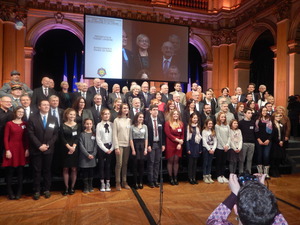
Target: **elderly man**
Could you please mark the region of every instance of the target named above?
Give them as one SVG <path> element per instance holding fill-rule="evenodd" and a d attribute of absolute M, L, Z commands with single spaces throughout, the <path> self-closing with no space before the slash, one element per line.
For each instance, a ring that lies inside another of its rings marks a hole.
<path fill-rule="evenodd" d="M 230 112 L 234 114 L 236 112 L 236 108 L 237 106 L 238 100 L 237 96 L 233 95 L 232 97 L 231 95 L 231 102 L 228 106 L 228 107 L 230 111 Z"/>
<path fill-rule="evenodd" d="M 235 119 L 233 114 L 230 112 L 229 113 L 228 105 L 225 101 L 224 103 L 222 103 L 220 107 L 220 111 L 215 114 L 216 119 L 217 118 L 219 113 L 222 112 L 224 112 L 226 114 L 226 118 L 227 124 L 229 124 L 231 120 Z"/>
<path fill-rule="evenodd" d="M 92 113 L 94 121 L 95 128 L 100 121 L 101 123 L 102 118 L 101 116 L 101 112 L 105 107 L 103 105 L 102 100 L 102 96 L 98 94 L 96 94 L 93 99 L 94 103 L 92 107 L 90 109 Z"/>
<path fill-rule="evenodd" d="M 18 71 L 14 70 L 11 73 L 11 81 L 4 83 L 4 84 L 0 90 L 0 97 L 7 96 L 12 97 L 11 94 L 11 87 L 14 85 L 20 85 L 22 88 L 22 94 L 27 94 L 31 96 L 33 92 L 26 84 L 21 82 L 20 79 L 20 73 Z"/>
<path fill-rule="evenodd" d="M 4 130 L 6 123 L 7 122 L 12 120 L 14 116 L 14 113 L 10 110 L 9 109 L 11 108 L 12 104 L 11 98 L 8 96 L 3 96 L 0 100 L 0 138 L 0 152 L 1 156 L 3 155 L 4 147 L 4 140 L 3 142 L 4 134 Z M 2 157 L 0 157 L 0 161 L 2 161 Z"/>
<path fill-rule="evenodd" d="M 172 93 L 173 97 L 176 92 L 180 97 L 180 103 L 184 105 L 185 107 L 186 103 L 186 97 L 185 92 L 184 94 L 181 90 L 181 83 L 177 82 L 174 84 L 174 89 L 176 90 L 170 93 L 171 95 Z"/>
<path fill-rule="evenodd" d="M 116 98 L 121 98 L 122 102 L 125 103 L 125 98 L 124 94 L 120 93 L 120 85 L 118 84 L 114 84 L 112 88 L 112 93 L 109 93 L 107 104 L 108 107 L 111 111 L 113 108 L 114 102 Z"/>
<path fill-rule="evenodd" d="M 89 87 L 87 91 L 87 94 L 90 95 L 91 99 L 93 99 L 93 98 L 96 94 L 100 94 L 102 97 L 102 101 L 106 108 L 107 97 L 106 93 L 106 89 L 105 89 L 102 87 L 101 86 L 103 82 L 98 78 L 95 78 L 93 82 L 93 86 Z M 89 103 L 87 101 L 87 108 L 91 107 L 93 105 L 93 101 L 92 101 Z M 88 104 L 90 104 L 91 102 L 91 105 Z"/>
<path fill-rule="evenodd" d="M 161 101 L 165 103 L 166 105 L 168 101 L 168 100 L 172 100 L 173 98 L 172 94 L 170 94 L 168 93 L 169 89 L 168 85 L 166 84 L 162 84 L 160 87 L 160 91 L 162 95 L 162 97 Z"/>
<path fill-rule="evenodd" d="M 246 95 L 242 93 L 242 88 L 241 87 L 237 87 L 235 90 L 235 95 L 237 96 L 238 102 L 244 102 L 246 99 Z"/>
<path fill-rule="evenodd" d="M 145 109 L 148 109 L 150 104 L 151 98 L 152 100 L 152 96 L 149 92 L 149 85 L 147 81 L 144 81 L 141 86 L 141 90 L 140 95 L 142 99 L 142 100 L 145 104 Z"/>
<path fill-rule="evenodd" d="M 42 84 L 42 86 L 38 88 L 34 89 L 32 97 L 31 105 L 36 107 L 38 106 L 40 101 L 43 100 L 47 100 L 51 95 L 55 95 L 55 91 L 51 88 L 50 87 L 50 81 L 49 77 L 43 77 L 41 82 Z"/>

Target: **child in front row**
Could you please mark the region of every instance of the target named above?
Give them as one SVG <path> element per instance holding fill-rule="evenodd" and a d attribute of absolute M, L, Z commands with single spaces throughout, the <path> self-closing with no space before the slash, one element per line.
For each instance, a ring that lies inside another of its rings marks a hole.
<path fill-rule="evenodd" d="M 201 139 L 202 139 L 201 132 L 201 128 L 198 115 L 196 113 L 192 113 L 190 116 L 189 123 L 187 129 L 187 137 L 186 146 L 188 157 L 188 175 L 190 184 L 198 184 L 196 178 L 197 162 L 199 157 L 202 152 Z"/>
<path fill-rule="evenodd" d="M 230 138 L 230 148 L 228 152 L 229 169 L 230 173 L 236 173 L 237 165 L 237 164 L 239 160 L 239 154 L 242 149 L 243 139 L 242 134 L 240 129 L 238 129 L 238 121 L 235 119 L 230 121 L 230 128 L 231 128 L 229 132 Z"/>
<path fill-rule="evenodd" d="M 205 122 L 202 133 L 203 151 L 203 181 L 208 184 L 213 183 L 215 183 L 214 182 L 211 177 L 211 172 L 212 162 L 215 150 L 217 146 L 217 140 L 213 122 L 211 119 L 207 119 Z"/>
<path fill-rule="evenodd" d="M 88 118 L 84 120 L 84 125 L 85 129 L 80 135 L 79 144 L 80 148 L 79 159 L 79 167 L 81 168 L 83 176 L 84 187 L 83 191 L 84 193 L 93 192 L 93 171 L 96 166 L 96 161 L 97 147 L 96 138 L 94 133 L 92 130 L 93 125 L 93 121 Z"/>

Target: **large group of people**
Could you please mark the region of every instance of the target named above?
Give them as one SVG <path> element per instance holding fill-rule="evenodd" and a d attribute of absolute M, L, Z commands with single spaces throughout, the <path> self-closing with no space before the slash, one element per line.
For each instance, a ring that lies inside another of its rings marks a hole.
<path fill-rule="evenodd" d="M 198 184 L 197 173 L 198 161 L 202 154 L 203 181 L 208 184 L 213 184 L 212 165 L 215 157 L 216 181 L 220 183 L 228 183 L 225 163 L 229 162 L 229 171 L 234 174 L 251 173 L 255 161 L 258 173 L 276 177 L 280 176 L 279 166 L 285 158 L 285 150 L 292 131 L 294 136 L 298 136 L 299 122 L 299 96 L 289 99 L 289 117 L 285 107 L 275 105 L 274 99 L 263 84 L 259 86 L 259 92 L 255 93 L 255 84 L 250 83 L 245 94 L 239 86 L 232 94 L 227 86 L 222 89 L 218 98 L 211 87 L 205 93 L 197 83 L 192 83 L 192 90 L 186 93 L 182 92 L 180 83 L 175 83 L 173 92 L 169 93 L 168 84 L 163 83 L 158 91 L 146 81 L 140 86 L 133 81 L 130 88 L 121 88 L 117 83 L 112 86 L 112 93 L 109 93 L 108 83 L 96 78 L 90 87 L 85 83 L 78 83 L 78 92 L 70 93 L 68 82 L 61 82 L 61 92 L 54 91 L 50 77 L 42 77 L 42 86 L 31 91 L 24 83 L 20 82 L 20 73 L 14 70 L 11 74 L 12 80 L 4 84 L 0 91 L 0 149 L 3 156 L 2 165 L 6 169 L 7 193 L 9 199 L 19 199 L 22 193 L 23 167 L 28 163 L 33 169 L 33 199 L 38 200 L 43 193 L 46 199 L 51 196 L 51 172 L 53 165 L 60 167 L 65 187 L 62 195 L 75 194 L 77 174 L 81 170 L 84 187 L 83 193 L 94 192 L 93 183 L 95 168 L 99 168 L 100 180 L 100 192 L 111 191 L 111 172 L 114 166 L 116 190 L 130 189 L 127 178 L 127 169 L 132 167 L 133 177 L 132 188 L 142 189 L 145 181 L 144 177 L 146 168 L 148 185 L 152 188 L 159 187 L 159 167 L 163 151 L 167 162 L 167 168 L 170 185 L 178 185 L 179 159 L 185 154 L 188 159 L 188 181 L 192 184 Z M 18 178 L 18 187 L 15 193 L 11 183 L 15 170 Z M 112 165 L 113 159 L 115 155 L 115 165 Z M 53 159 L 59 159 L 54 164 Z"/>

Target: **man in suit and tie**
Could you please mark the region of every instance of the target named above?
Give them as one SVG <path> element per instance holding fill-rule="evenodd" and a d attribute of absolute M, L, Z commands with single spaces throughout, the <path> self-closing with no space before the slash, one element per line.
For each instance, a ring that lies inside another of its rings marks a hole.
<path fill-rule="evenodd" d="M 242 93 L 242 88 L 241 87 L 237 87 L 235 90 L 235 95 L 237 96 L 238 102 L 245 102 L 246 98 L 245 94 Z"/>
<path fill-rule="evenodd" d="M 22 87 L 19 85 L 13 85 L 11 88 L 11 94 L 12 98 L 11 96 L 12 102 L 12 109 L 13 111 L 16 107 L 21 106 L 20 98 L 22 94 Z"/>
<path fill-rule="evenodd" d="M 133 98 L 132 101 L 132 106 L 134 106 L 130 109 L 129 113 L 129 117 L 133 122 L 134 117 L 136 114 L 136 113 L 140 112 L 144 113 L 144 110 L 141 109 L 141 102 L 140 98 L 136 97 L 137 98 Z"/>
<path fill-rule="evenodd" d="M 267 89 L 266 85 L 261 84 L 259 87 L 259 90 L 258 88 L 259 92 L 257 93 L 258 99 L 258 100 L 263 98 L 264 96 L 263 95 L 264 93 Z"/>
<path fill-rule="evenodd" d="M 197 91 L 196 91 L 192 93 L 192 97 L 195 102 L 196 110 L 200 113 L 202 112 L 204 104 L 203 102 L 199 101 L 200 97 L 200 93 Z"/>
<path fill-rule="evenodd" d="M 57 120 L 59 127 L 62 125 L 63 121 L 63 116 L 64 110 L 58 107 L 59 105 L 59 97 L 55 95 L 53 95 L 49 97 L 50 109 L 50 111 L 51 115 L 57 118 Z"/>
<path fill-rule="evenodd" d="M 169 92 L 169 89 L 167 84 L 166 84 L 161 84 L 160 86 L 160 90 L 162 97 L 161 101 L 165 103 L 166 105 L 168 101 L 169 100 L 173 100 L 173 98 L 172 94 L 167 93 Z"/>
<path fill-rule="evenodd" d="M 74 92 L 72 95 L 72 102 L 73 104 L 78 97 L 82 97 L 86 100 L 86 104 L 87 106 L 91 106 L 92 105 L 93 97 L 91 93 L 87 92 L 88 88 L 88 85 L 85 83 L 81 83 L 81 88 L 80 92 L 78 89 L 78 92 Z"/>
<path fill-rule="evenodd" d="M 144 107 L 147 111 L 148 110 L 152 96 L 149 92 L 149 83 L 146 81 L 144 81 L 141 86 L 141 90 L 140 94 L 141 98 L 145 105 Z"/>
<path fill-rule="evenodd" d="M 216 106 L 216 101 L 214 101 L 212 94 L 212 92 L 210 91 L 206 91 L 206 94 L 203 101 L 201 101 L 205 104 L 203 105 L 207 104 L 211 106 L 211 113 L 214 115 L 216 112 L 217 104 Z"/>
<path fill-rule="evenodd" d="M 230 112 L 234 114 L 236 112 L 237 102 L 238 104 L 238 99 L 236 95 L 232 95 L 231 98 L 231 102 L 228 106 Z"/>
<path fill-rule="evenodd" d="M 170 93 L 171 94 L 174 96 L 175 93 L 179 94 L 180 98 L 180 103 L 184 105 L 185 107 L 186 103 L 186 97 L 185 92 L 184 94 L 181 90 L 181 83 L 177 82 L 174 84 L 174 87 L 175 91 Z"/>
<path fill-rule="evenodd" d="M 38 112 L 36 111 L 38 111 L 36 107 L 32 106 L 31 105 L 31 99 L 28 95 L 24 95 L 20 97 L 20 100 L 21 104 L 25 111 L 25 114 L 23 119 L 24 121 L 28 121 L 30 117 L 36 113 Z"/>
<path fill-rule="evenodd" d="M 95 78 L 93 82 L 93 86 L 89 87 L 87 91 L 91 98 L 91 102 L 87 102 L 87 108 L 90 108 L 93 104 L 93 98 L 96 94 L 100 94 L 102 97 L 102 101 L 106 108 L 107 97 L 106 96 L 106 91 L 102 86 L 101 88 L 101 83 L 102 83 L 100 79 L 99 78 Z"/>
<path fill-rule="evenodd" d="M 50 83 L 49 85 L 50 80 L 49 77 L 43 77 L 41 82 L 42 84 L 42 86 L 38 88 L 34 89 L 31 102 L 31 105 L 36 107 L 38 106 L 40 101 L 43 100 L 48 100 L 48 99 L 51 95 L 55 95 L 55 91 L 49 87 Z"/>
<path fill-rule="evenodd" d="M 94 97 L 94 103 L 92 107 L 90 109 L 92 113 L 94 121 L 94 126 L 96 127 L 99 122 L 101 122 L 102 118 L 101 115 L 101 111 L 105 108 L 102 103 L 102 96 L 100 94 L 96 94 Z"/>
<path fill-rule="evenodd" d="M 257 104 L 258 100 L 258 93 L 254 93 L 255 89 L 255 86 L 257 86 L 253 83 L 249 83 L 247 87 L 248 95 L 249 93 L 252 94 L 252 98 Z"/>
<path fill-rule="evenodd" d="M 125 98 L 124 94 L 120 93 L 120 85 L 118 84 L 114 84 L 112 88 L 112 93 L 109 93 L 107 104 L 108 107 L 111 111 L 113 108 L 114 102 L 116 98 L 120 98 L 124 104 L 125 102 Z"/>
<path fill-rule="evenodd" d="M 184 117 L 185 107 L 180 101 L 180 95 L 178 93 L 174 93 L 173 95 L 174 105 L 175 103 L 175 108 L 179 111 L 181 116 L 181 120 L 183 120 Z"/>
<path fill-rule="evenodd" d="M 148 160 L 147 165 L 148 177 L 148 181 L 150 188 L 159 187 L 158 179 L 159 173 L 159 164 L 161 159 L 161 155 L 162 153 L 165 149 L 165 135 L 163 131 L 164 125 L 164 121 L 162 118 L 158 117 L 158 109 L 157 105 L 150 105 L 149 109 L 150 113 L 150 117 L 145 123 L 148 129 L 148 156 L 147 154 Z"/>
<path fill-rule="evenodd" d="M 40 197 L 41 187 L 41 176 L 43 176 L 43 180 L 44 186 L 43 190 L 44 192 L 45 198 L 50 198 L 51 194 L 50 192 L 51 182 L 51 168 L 54 149 L 54 145 L 57 139 L 58 135 L 58 125 L 57 118 L 52 116 L 49 111 L 50 109 L 50 104 L 48 100 L 41 100 L 38 106 L 39 112 L 34 116 L 30 117 L 28 124 L 28 132 L 30 141 L 30 145 L 29 149 L 33 171 L 33 178 L 34 192 L 33 199 L 37 201 Z"/>

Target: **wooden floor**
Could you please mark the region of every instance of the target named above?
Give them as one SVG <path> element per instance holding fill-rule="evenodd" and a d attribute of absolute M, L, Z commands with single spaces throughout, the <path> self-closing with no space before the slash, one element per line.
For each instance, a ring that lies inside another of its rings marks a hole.
<path fill-rule="evenodd" d="M 123 190 L 119 192 L 115 191 L 102 193 L 95 189 L 95 192 L 90 194 L 84 194 L 79 190 L 72 196 L 63 196 L 58 192 L 52 192 L 52 196 L 49 200 L 42 197 L 37 201 L 32 200 L 31 196 L 25 196 L 21 199 L 16 201 L 10 201 L 4 196 L 0 196 L 0 224 L 6 225 L 27 224 L 50 224 L 48 225 L 78 224 L 149 224 L 147 219 L 134 194 L 131 190 Z M 205 184 L 201 182 L 197 185 L 192 185 L 186 182 L 180 182 L 179 186 L 172 186 L 166 183 L 164 184 L 163 205 L 163 211 L 161 224 L 205 224 L 206 219 L 216 206 L 228 196 L 229 192 L 228 185 L 215 183 L 216 184 Z M 286 175 L 280 178 L 273 178 L 269 183 L 269 187 L 277 197 L 300 207 L 300 174 Z M 146 186 L 142 190 L 138 190 L 138 192 L 156 222 L 159 216 L 159 188 L 152 189 Z M 279 208 L 287 220 L 290 225 L 300 225 L 299 210 L 287 204 L 278 201 Z M 235 217 L 232 213 L 230 220 L 233 224 L 237 224 Z"/>

